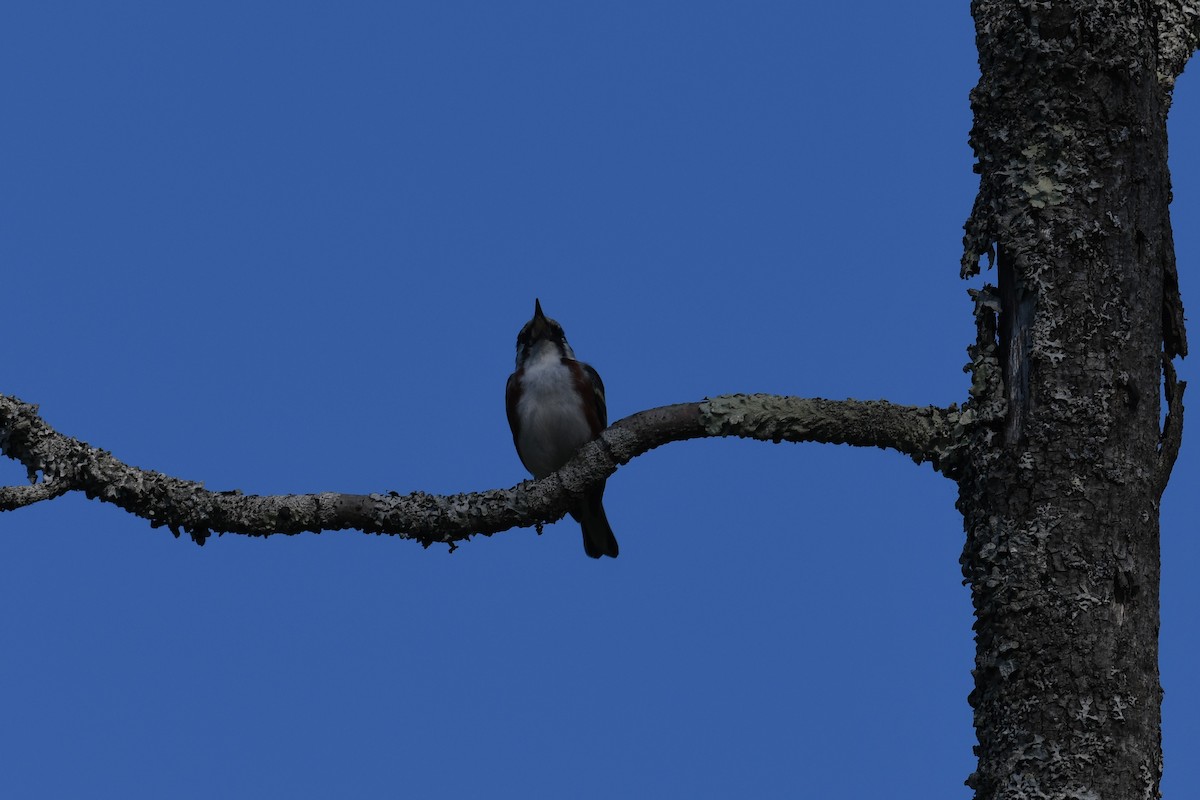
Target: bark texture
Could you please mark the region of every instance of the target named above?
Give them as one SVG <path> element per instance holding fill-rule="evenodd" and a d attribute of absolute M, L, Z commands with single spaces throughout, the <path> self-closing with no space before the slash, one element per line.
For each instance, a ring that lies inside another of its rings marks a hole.
<path fill-rule="evenodd" d="M 979 336 L 972 350 L 974 428 L 960 482 L 960 500 L 967 536 L 962 562 L 976 612 L 975 720 L 979 766 L 967 781 L 979 798 L 1087 798 L 1121 800 L 1158 797 L 1162 763 L 1158 666 L 1159 500 L 1180 436 L 1183 386 L 1175 381 L 1170 358 L 1187 354 L 1168 211 L 1170 189 L 1166 157 L 1166 117 L 1173 80 L 1186 58 L 1162 37 L 1164 5 L 1123 0 L 974 0 L 981 78 L 971 97 L 975 118 L 971 139 L 981 176 L 979 195 L 966 228 L 963 274 L 974 275 L 982 253 L 996 263 L 998 284 L 974 293 Z M 1162 432 L 1159 426 L 1163 364 L 1171 417 Z"/>

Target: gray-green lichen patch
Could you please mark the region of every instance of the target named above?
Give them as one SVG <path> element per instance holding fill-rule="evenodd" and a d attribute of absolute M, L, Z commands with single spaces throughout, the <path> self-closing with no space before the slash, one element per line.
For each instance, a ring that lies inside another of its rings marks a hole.
<path fill-rule="evenodd" d="M 1045 208 L 1063 203 L 1066 199 L 1065 186 L 1055 182 L 1047 175 L 1043 174 L 1038 177 L 1036 182 L 1023 184 L 1021 188 L 1028 196 L 1030 205 L 1035 208 Z"/>
<path fill-rule="evenodd" d="M 832 400 L 756 394 L 752 395 L 728 395 L 710 399 L 700 403 L 701 424 L 708 436 L 737 436 L 775 442 L 802 442 L 809 441 L 893 449 L 908 455 L 918 463 L 929 461 L 941 471 L 963 440 L 956 431 L 960 424 L 957 408 L 914 407 L 898 405 L 886 401 Z"/>

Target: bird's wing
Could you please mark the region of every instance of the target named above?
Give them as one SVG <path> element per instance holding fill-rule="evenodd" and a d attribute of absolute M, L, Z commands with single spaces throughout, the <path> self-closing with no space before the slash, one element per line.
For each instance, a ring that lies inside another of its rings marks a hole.
<path fill-rule="evenodd" d="M 607 413 L 605 393 L 605 389 L 602 381 L 596 370 L 588 364 L 579 362 L 591 385 L 600 422 L 601 429 L 607 428 Z"/>
<path fill-rule="evenodd" d="M 520 393 L 520 375 L 523 370 L 518 370 L 509 376 L 506 386 L 506 411 L 508 420 L 515 444 L 517 441 L 519 426 L 519 420 L 517 409 Z"/>

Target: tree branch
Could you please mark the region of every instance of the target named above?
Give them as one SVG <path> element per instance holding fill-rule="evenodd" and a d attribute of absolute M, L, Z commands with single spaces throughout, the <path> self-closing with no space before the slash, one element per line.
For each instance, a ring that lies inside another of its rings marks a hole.
<path fill-rule="evenodd" d="M 1155 481 L 1160 498 L 1168 483 L 1181 446 L 1184 414 L 1183 398 L 1187 383 L 1178 380 L 1174 366 L 1169 357 L 1164 353 L 1163 362 L 1164 393 L 1167 405 L 1167 410 L 1160 436 L 1158 461 L 1156 469 Z"/>
<path fill-rule="evenodd" d="M 956 408 L 899 406 L 885 401 L 828 400 L 766 395 L 730 395 L 643 411 L 615 423 L 555 474 L 508 489 L 442 496 L 420 492 L 359 495 L 334 493 L 262 496 L 206 490 L 202 484 L 123 464 L 108 452 L 56 432 L 39 417 L 36 407 L 0 394 L 0 451 L 46 477 L 42 493 L 76 490 L 114 504 L 158 527 L 166 525 L 178 536 L 182 528 L 200 545 L 213 532 L 261 536 L 352 529 L 405 536 L 428 545 L 435 542 L 454 543 L 476 533 L 489 534 L 515 527 L 526 527 L 562 518 L 573 499 L 635 457 L 668 442 L 707 437 L 734 436 L 771 441 L 812 441 L 894 449 L 949 474 L 971 414 Z M 37 486 L 4 490 L 33 495 Z M 0 504 L 0 511 L 28 503 Z"/>
<path fill-rule="evenodd" d="M 1158 62 L 1158 78 L 1160 87 L 1167 91 L 1168 103 L 1176 79 L 1182 72 L 1200 43 L 1200 6 L 1188 0 L 1158 0 L 1153 4 L 1157 12 Z"/>
<path fill-rule="evenodd" d="M 69 491 L 71 487 L 67 486 L 64 481 L 45 481 L 24 486 L 10 486 L 0 487 L 0 511 L 8 511 L 58 497 Z"/>

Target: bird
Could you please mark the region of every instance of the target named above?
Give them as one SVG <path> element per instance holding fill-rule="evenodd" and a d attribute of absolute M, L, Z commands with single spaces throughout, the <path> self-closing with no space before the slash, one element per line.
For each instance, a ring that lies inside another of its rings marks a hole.
<path fill-rule="evenodd" d="M 604 384 L 594 368 L 576 358 L 559 323 L 544 315 L 539 299 L 535 299 L 534 316 L 520 329 L 516 344 L 516 369 L 508 379 L 506 387 L 506 411 L 518 457 L 536 480 L 550 475 L 566 463 L 583 445 L 596 438 L 608 426 Z M 585 553 L 592 558 L 618 557 L 618 545 L 602 505 L 604 487 L 603 483 L 587 491 L 569 512 L 581 526 Z"/>

